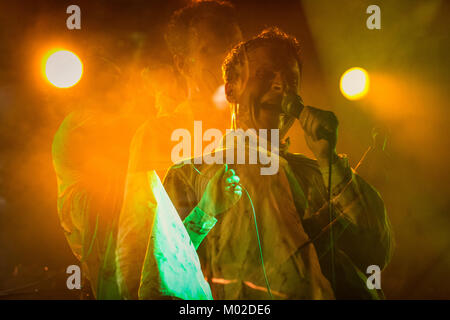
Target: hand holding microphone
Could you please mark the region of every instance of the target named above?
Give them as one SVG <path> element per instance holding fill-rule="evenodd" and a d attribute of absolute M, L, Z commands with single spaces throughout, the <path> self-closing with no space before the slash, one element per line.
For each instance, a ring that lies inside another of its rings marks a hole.
<path fill-rule="evenodd" d="M 291 93 L 286 95 L 283 100 L 282 106 L 284 112 L 298 119 L 305 133 L 305 139 L 308 146 L 315 155 L 320 166 L 324 166 L 325 167 L 329 165 L 330 157 L 333 162 L 338 157 L 335 150 L 337 139 L 338 120 L 333 112 L 320 109 L 309 106 L 304 106 L 303 102 L 300 96 Z"/>

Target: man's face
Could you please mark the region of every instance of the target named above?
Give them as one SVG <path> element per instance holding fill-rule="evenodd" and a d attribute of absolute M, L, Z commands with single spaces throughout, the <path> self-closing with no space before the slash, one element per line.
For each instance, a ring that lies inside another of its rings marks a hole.
<path fill-rule="evenodd" d="M 247 52 L 248 62 L 248 68 L 247 73 L 244 69 L 241 74 L 248 74 L 248 80 L 244 82 L 242 90 L 238 98 L 238 103 L 244 108 L 248 110 L 254 110 L 254 117 L 255 125 L 259 128 L 276 129 L 280 129 L 280 138 L 286 134 L 294 119 L 288 116 L 282 112 L 282 103 L 284 96 L 288 93 L 299 93 L 300 72 L 298 62 L 292 53 L 282 51 L 282 49 L 268 46 L 258 47 Z"/>
<path fill-rule="evenodd" d="M 237 25 L 229 25 L 224 21 L 210 21 L 204 19 L 195 24 L 191 31 L 190 44 L 190 53 L 187 58 L 189 65 L 189 74 L 197 88 L 195 94 L 204 95 L 209 98 L 223 83 L 221 71 L 221 66 L 227 54 L 238 42 L 242 41 L 242 33 Z"/>

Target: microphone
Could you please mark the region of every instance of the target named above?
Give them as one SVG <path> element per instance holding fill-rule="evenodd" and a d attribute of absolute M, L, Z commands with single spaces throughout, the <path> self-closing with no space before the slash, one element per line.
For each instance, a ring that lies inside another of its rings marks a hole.
<path fill-rule="evenodd" d="M 300 116 L 303 111 L 305 107 L 302 98 L 298 95 L 294 93 L 289 93 L 284 96 L 282 103 L 282 108 L 283 112 L 297 119 L 300 119 Z M 334 135 L 333 136 L 333 132 L 329 131 L 326 127 L 319 127 L 317 135 L 318 139 L 324 139 L 330 141 Z"/>
<path fill-rule="evenodd" d="M 294 118 L 299 119 L 300 115 L 304 108 L 303 100 L 302 99 L 299 95 L 291 93 L 285 95 L 282 102 L 282 110 L 287 114 L 294 117 Z"/>

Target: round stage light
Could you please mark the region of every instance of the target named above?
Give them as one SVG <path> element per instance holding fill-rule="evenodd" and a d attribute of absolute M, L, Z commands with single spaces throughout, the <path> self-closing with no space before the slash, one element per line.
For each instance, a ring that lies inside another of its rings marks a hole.
<path fill-rule="evenodd" d="M 81 60 L 72 52 L 65 50 L 60 50 L 48 54 L 48 57 L 45 62 L 45 74 L 49 82 L 55 86 L 59 88 L 67 88 L 71 87 L 77 83 L 81 78 L 83 70 L 83 66 Z"/>
<path fill-rule="evenodd" d="M 367 71 L 359 67 L 355 67 L 348 70 L 341 76 L 340 83 L 340 89 L 342 93 L 347 99 L 351 100 L 355 100 L 359 99 L 363 97 L 367 94 L 369 87 L 369 77 Z"/>

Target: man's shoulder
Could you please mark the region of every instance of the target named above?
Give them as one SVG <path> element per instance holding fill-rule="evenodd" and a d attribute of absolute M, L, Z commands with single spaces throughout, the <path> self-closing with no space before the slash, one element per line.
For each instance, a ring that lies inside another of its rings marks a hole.
<path fill-rule="evenodd" d="M 63 149 L 72 142 L 81 140 L 81 138 L 83 131 L 83 125 L 89 117 L 85 112 L 77 111 L 72 111 L 64 118 L 54 135 L 52 147 L 54 151 Z"/>
<path fill-rule="evenodd" d="M 211 165 L 206 164 L 203 160 L 203 156 L 199 156 L 201 157 L 193 157 L 185 159 L 178 161 L 169 167 L 168 172 L 170 172 L 178 174 L 189 174 L 193 173 L 194 175 L 197 174 L 202 174 L 202 171 L 210 167 Z"/>
<path fill-rule="evenodd" d="M 55 138 L 66 138 L 73 135 L 74 133 L 79 134 L 85 134 L 91 131 L 92 127 L 96 126 L 99 117 L 95 118 L 95 113 L 88 110 L 76 110 L 69 113 L 62 121 L 55 134 Z"/>
<path fill-rule="evenodd" d="M 178 188 L 181 186 L 187 187 L 201 193 L 204 189 L 210 180 L 223 164 L 213 164 L 199 163 L 200 157 L 197 158 L 190 158 L 183 161 L 180 161 L 172 165 L 167 171 L 164 177 L 163 182 L 164 186 L 169 190 L 174 187 Z"/>
<path fill-rule="evenodd" d="M 287 153 L 283 155 L 285 156 L 284 157 L 289 164 L 291 166 L 295 168 L 308 169 L 310 169 L 319 172 L 319 167 L 317 161 L 306 156 L 302 154 L 296 153 Z"/>
<path fill-rule="evenodd" d="M 166 182 L 166 180 L 175 178 L 187 181 L 193 179 L 195 176 L 196 171 L 198 171 L 197 174 L 199 174 L 200 170 L 195 167 L 193 160 L 195 158 L 189 158 L 175 163 L 169 167 L 164 178 L 164 182 Z"/>
<path fill-rule="evenodd" d="M 214 155 L 217 150 L 213 151 L 214 152 L 204 154 L 200 156 L 183 159 L 178 161 L 168 168 L 166 176 L 176 177 L 192 181 L 196 180 L 198 178 L 201 180 L 209 180 L 220 168 L 226 164 L 226 160 L 224 163 L 220 162 L 215 162 L 210 159 L 205 160 L 205 157 Z M 217 149 L 222 151 L 226 149 L 224 149 Z"/>

